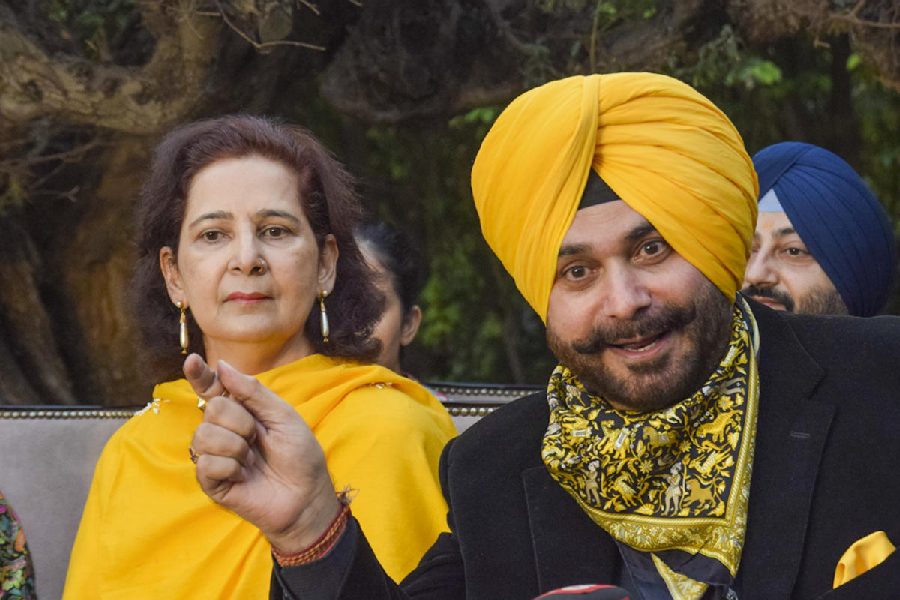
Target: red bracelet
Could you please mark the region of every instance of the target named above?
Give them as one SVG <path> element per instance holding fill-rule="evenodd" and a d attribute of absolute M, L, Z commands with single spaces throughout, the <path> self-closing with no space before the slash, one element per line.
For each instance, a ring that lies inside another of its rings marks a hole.
<path fill-rule="evenodd" d="M 341 505 L 338 513 L 331 524 L 321 536 L 308 547 L 295 553 L 285 554 L 281 553 L 273 545 L 272 550 L 273 557 L 280 567 L 292 567 L 310 563 L 323 557 L 331 551 L 340 539 L 346 527 L 351 513 L 346 491 L 338 494 Z"/>

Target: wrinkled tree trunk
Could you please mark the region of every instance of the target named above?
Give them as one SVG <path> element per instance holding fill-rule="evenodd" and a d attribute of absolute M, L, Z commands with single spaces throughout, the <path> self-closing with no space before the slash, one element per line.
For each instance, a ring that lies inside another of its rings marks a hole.
<path fill-rule="evenodd" d="M 0 287 L 0 400 L 10 404 L 72 404 L 78 402 L 90 404 L 133 405 L 147 402 L 147 382 L 141 380 L 137 338 L 127 296 L 133 261 L 133 205 L 149 158 L 147 142 L 139 137 L 120 141 L 96 159 L 103 173 L 97 188 L 83 190 L 86 200 L 80 210 L 60 211 L 66 222 L 52 225 L 52 207 L 31 226 L 53 229 L 38 248 L 27 231 L 10 218 L 0 223 L 0 280 L 7 283 Z"/>
<path fill-rule="evenodd" d="M 79 337 L 62 340 L 63 351 L 79 374 L 82 402 L 120 406 L 142 404 L 149 400 L 147 384 L 141 377 L 139 342 L 128 297 L 129 285 L 134 259 L 133 209 L 142 178 L 149 163 L 149 150 L 146 140 L 139 138 L 125 138 L 103 155 L 102 177 L 86 211 L 67 237 L 60 239 L 58 245 L 47 249 L 59 277 L 57 283 L 60 295 L 66 298 L 72 322 L 61 326 L 66 331 L 80 331 Z"/>
<path fill-rule="evenodd" d="M 11 404 L 72 404 L 76 402 L 69 373 L 60 356 L 52 321 L 46 310 L 41 292 L 44 270 L 43 262 L 27 232 L 9 218 L 0 221 L 3 234 L 0 238 L 0 281 L 5 282 L 0 288 L 0 398 Z"/>
<path fill-rule="evenodd" d="M 0 79 L 5 85 L 0 97 L 0 116 L 18 123 L 50 116 L 70 122 L 94 125 L 130 133 L 154 133 L 161 127 L 176 121 L 194 109 L 205 93 L 204 84 L 216 55 L 221 24 L 195 15 L 190 1 L 175 2 L 141 2 L 143 22 L 156 38 L 153 54 L 147 64 L 139 68 L 100 63 L 83 58 L 50 54 L 30 38 L 27 31 L 23 31 L 14 12 L 0 3 Z"/>

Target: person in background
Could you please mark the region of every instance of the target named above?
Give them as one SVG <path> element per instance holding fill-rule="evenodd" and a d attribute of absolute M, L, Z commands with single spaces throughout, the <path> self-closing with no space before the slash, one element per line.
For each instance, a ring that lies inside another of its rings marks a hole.
<path fill-rule="evenodd" d="M 369 335 L 380 315 L 382 301 L 352 235 L 361 212 L 346 171 L 309 132 L 260 117 L 236 115 L 192 123 L 169 133 L 157 148 L 138 208 L 138 263 L 133 287 L 146 348 L 161 380 L 149 405 L 112 435 L 98 462 L 70 560 L 64 595 L 66 600 L 95 599 L 267 598 L 272 554 L 282 549 L 277 536 L 269 539 L 234 513 L 209 501 L 196 480 L 195 463 L 228 478 L 240 479 L 241 473 L 225 473 L 216 454 L 241 443 L 237 436 L 219 445 L 189 444 L 202 419 L 226 417 L 233 409 L 220 399 L 219 374 L 231 365 L 282 397 L 316 437 L 314 449 L 328 463 L 329 485 L 352 489 L 354 510 L 391 576 L 399 580 L 414 567 L 420 555 L 446 527 L 446 510 L 436 473 L 440 450 L 456 430 L 442 405 L 420 385 L 371 362 L 380 347 Z M 287 439 L 274 428 L 267 428 L 267 443 L 253 460 L 260 464 Z M 199 392 L 178 375 L 209 373 Z M 268 491 L 260 499 L 274 500 L 263 512 L 283 507 Z"/>
<path fill-rule="evenodd" d="M 6 498 L 0 493 L 0 599 L 7 600 L 29 600 L 36 598 L 34 589 L 34 570 L 24 532 L 21 524 Z"/>
<path fill-rule="evenodd" d="M 852 167 L 832 152 L 810 144 L 798 142 L 782 142 L 763 149 L 752 158 L 760 181 L 759 213 L 751 255 L 744 278 L 742 294 L 775 309 L 808 314 L 847 314 L 866 317 L 880 313 L 888 300 L 896 274 L 897 252 L 892 225 L 883 207 Z"/>
<path fill-rule="evenodd" d="M 417 302 L 426 280 L 421 256 L 404 232 L 381 221 L 369 220 L 355 229 L 355 237 L 365 260 L 375 273 L 375 285 L 385 298 L 384 311 L 371 336 L 381 342 L 382 348 L 375 362 L 396 372 L 405 374 L 402 365 L 403 350 L 416 338 L 422 319 L 422 311 Z"/>

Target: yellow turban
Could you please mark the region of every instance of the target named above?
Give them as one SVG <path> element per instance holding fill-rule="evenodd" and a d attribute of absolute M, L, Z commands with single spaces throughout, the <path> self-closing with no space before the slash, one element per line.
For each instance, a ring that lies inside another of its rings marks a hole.
<path fill-rule="evenodd" d="M 683 258 L 689 261 L 732 300 L 742 280 L 756 222 L 758 186 L 752 162 L 735 127 L 715 105 L 689 86 L 670 77 L 649 73 L 621 73 L 605 75 L 577 76 L 551 82 L 522 94 L 505 109 L 485 138 L 472 168 L 472 189 L 484 237 L 514 279 L 524 297 L 545 321 L 559 248 L 577 210 L 591 166 L 627 205 L 647 219 Z"/>

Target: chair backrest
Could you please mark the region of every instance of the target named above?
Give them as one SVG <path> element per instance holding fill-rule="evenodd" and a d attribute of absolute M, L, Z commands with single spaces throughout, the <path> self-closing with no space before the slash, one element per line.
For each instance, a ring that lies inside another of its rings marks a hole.
<path fill-rule="evenodd" d="M 24 407 L 0 406 L 0 489 L 20 518 L 34 562 L 38 598 L 60 598 L 71 550 L 97 458 L 110 435 L 139 409 L 108 409 L 84 406 L 72 407 L 50 406 Z M 427 385 L 447 408 L 460 432 L 491 411 L 517 397 L 532 393 L 537 388 L 488 384 L 440 383 Z"/>
<path fill-rule="evenodd" d="M 96 461 L 108 437 L 133 414 L 135 410 L 117 410 L 88 407 L 75 408 L 46 406 L 42 407 L 0 407 L 0 488 L 21 521 L 34 562 L 36 591 L 39 598 L 60 598 L 71 548 L 78 526 Z"/>
<path fill-rule="evenodd" d="M 481 418 L 501 406 L 515 399 L 543 390 L 547 386 L 528 385 L 487 384 L 452 382 L 437 382 L 424 384 L 441 400 L 451 416 L 460 434 Z"/>

